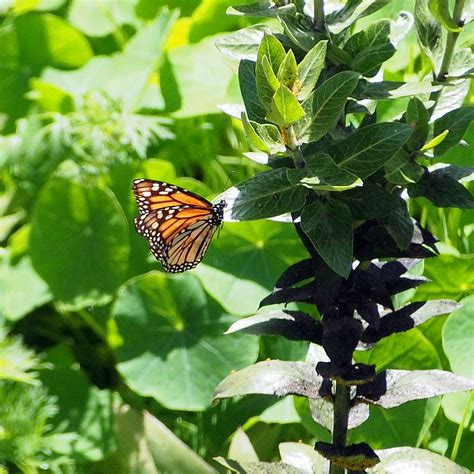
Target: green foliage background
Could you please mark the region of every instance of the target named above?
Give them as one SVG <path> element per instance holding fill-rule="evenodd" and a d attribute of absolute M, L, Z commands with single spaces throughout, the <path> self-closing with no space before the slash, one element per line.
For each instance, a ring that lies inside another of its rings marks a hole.
<path fill-rule="evenodd" d="M 236 64 L 214 46 L 224 33 L 250 25 L 253 20 L 224 14 L 231 0 L 136 0 L 101 2 L 86 0 L 20 0 L 0 3 L 0 266 L 0 428 L 0 468 L 34 472 L 44 466 L 53 472 L 213 472 L 212 456 L 243 453 L 249 440 L 260 460 L 277 460 L 279 442 L 329 438 L 328 432 L 312 420 L 305 400 L 257 396 L 210 406 L 215 385 L 231 372 L 263 359 L 301 360 L 307 351 L 304 344 L 273 339 L 223 333 L 236 319 L 256 313 L 259 301 L 270 292 L 278 274 L 305 255 L 292 229 L 288 224 L 269 221 L 227 223 L 197 270 L 178 276 L 165 276 L 132 226 L 137 211 L 129 186 L 136 176 L 169 181 L 210 197 L 264 168 L 243 156 L 249 149 L 241 122 L 219 111 L 220 104 L 241 104 Z M 416 369 L 442 368 L 473 378 L 472 363 L 474 303 L 474 210 L 438 209 L 421 197 L 410 203 L 423 224 L 439 238 L 441 254 L 417 270 L 431 280 L 415 293 L 399 295 L 398 300 L 450 298 L 465 302 L 464 308 L 405 333 L 392 336 L 363 357 L 383 368 Z M 474 470 L 474 426 L 470 412 L 465 416 L 469 393 L 411 403 L 385 412 L 374 408 L 371 419 L 352 433 L 352 441 L 368 441 L 373 447 L 422 446 L 450 457 L 462 416 L 466 423 L 456 462 Z M 385 80 L 421 80 L 428 69 L 428 58 L 419 51 L 413 28 L 383 69 Z M 474 154 L 474 125 L 465 135 L 466 146 L 452 148 L 442 161 L 471 167 Z M 408 97 L 379 101 L 378 121 L 388 121 L 406 109 Z M 358 24 L 357 29 L 377 18 L 396 18 L 400 10 L 412 10 L 412 1 L 397 0 Z M 472 27 L 460 37 L 464 47 L 472 47 Z M 464 103 L 473 104 L 472 84 Z"/>

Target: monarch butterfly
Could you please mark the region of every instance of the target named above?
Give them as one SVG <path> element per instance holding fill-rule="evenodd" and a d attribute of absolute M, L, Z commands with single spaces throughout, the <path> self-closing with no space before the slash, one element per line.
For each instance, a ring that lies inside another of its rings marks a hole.
<path fill-rule="evenodd" d="M 227 205 L 224 199 L 215 205 L 200 196 L 177 186 L 164 182 L 145 179 L 138 179 L 133 181 L 133 192 L 141 215 L 135 218 L 135 225 L 137 232 L 148 240 L 151 252 L 162 264 L 164 272 L 177 273 L 195 268 L 201 261 L 215 232 L 223 220 L 223 210 Z"/>

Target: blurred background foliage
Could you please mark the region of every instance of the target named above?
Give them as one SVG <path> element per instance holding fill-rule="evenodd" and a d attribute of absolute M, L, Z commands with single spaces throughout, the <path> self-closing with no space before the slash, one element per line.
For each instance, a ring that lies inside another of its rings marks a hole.
<path fill-rule="evenodd" d="M 292 228 L 286 224 L 266 221 L 226 224 L 198 269 L 180 276 L 165 276 L 132 226 L 137 210 L 129 187 L 133 178 L 145 177 L 173 182 L 209 197 L 252 175 L 260 166 L 242 156 L 249 148 L 240 122 L 220 112 L 219 105 L 241 103 L 235 63 L 219 52 L 214 43 L 223 34 L 249 25 L 256 20 L 224 14 L 232 0 L 4 0 L 0 2 L 0 358 L 0 472 L 10 472 L 214 472 L 213 456 L 232 454 L 269 461 L 278 458 L 279 442 L 329 438 L 328 432 L 312 420 L 306 400 L 257 396 L 210 406 L 214 386 L 229 373 L 264 358 L 299 360 L 306 354 L 306 345 L 263 337 L 222 334 L 235 319 L 253 314 L 281 271 L 304 255 Z M 404 334 L 392 336 L 369 358 L 383 367 L 414 369 L 443 368 L 473 378 L 472 365 L 474 298 L 474 210 L 437 209 L 422 197 L 411 202 L 412 210 L 439 239 L 440 255 L 418 268 L 431 282 L 399 299 L 451 298 L 465 302 L 465 307 Z M 426 447 L 449 457 L 462 419 L 465 427 L 456 462 L 474 470 L 474 427 L 466 393 L 428 401 L 418 401 L 384 412 L 374 409 L 370 420 L 352 433 L 353 441 L 365 440 L 375 448 L 409 445 Z M 382 71 L 386 80 L 421 80 L 430 70 L 427 58 L 419 51 L 413 29 Z M 442 161 L 472 167 L 474 131 L 472 124 L 462 145 L 444 155 Z M 377 18 L 396 18 L 401 10 L 413 11 L 413 1 L 397 0 L 357 24 L 356 29 Z M 378 121 L 390 120 L 405 110 L 408 98 L 378 102 Z M 460 43 L 472 48 L 473 29 L 463 32 Z M 464 103 L 474 102 L 472 84 Z"/>

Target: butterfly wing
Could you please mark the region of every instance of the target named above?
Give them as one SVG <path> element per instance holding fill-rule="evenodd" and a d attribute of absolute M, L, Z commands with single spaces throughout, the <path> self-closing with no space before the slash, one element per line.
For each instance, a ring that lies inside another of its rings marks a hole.
<path fill-rule="evenodd" d="M 165 182 L 142 179 L 138 179 L 133 181 L 133 191 L 141 214 L 147 214 L 153 211 L 168 208 L 188 206 L 194 208 L 211 209 L 212 205 L 210 202 L 198 195 L 190 192 L 180 187 Z"/>
<path fill-rule="evenodd" d="M 198 265 L 202 259 L 216 230 L 222 219 L 221 214 L 216 214 L 212 204 L 203 198 L 176 186 L 167 183 L 148 180 L 135 180 L 133 187 L 134 192 L 140 211 L 140 216 L 135 219 L 136 230 L 149 241 L 152 253 L 162 264 L 165 271 L 174 273 L 181 272 L 191 269 Z M 222 202 L 218 208 L 221 213 Z"/>

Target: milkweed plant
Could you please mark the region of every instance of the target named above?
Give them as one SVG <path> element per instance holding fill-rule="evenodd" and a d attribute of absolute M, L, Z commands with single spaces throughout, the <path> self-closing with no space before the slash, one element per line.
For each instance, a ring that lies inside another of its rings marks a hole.
<path fill-rule="evenodd" d="M 372 365 L 367 354 L 392 335 L 409 330 L 459 307 L 459 303 L 449 300 L 410 301 L 411 290 L 426 282 L 417 270 L 425 260 L 437 255 L 436 237 L 423 227 L 409 204 L 413 198 L 423 197 L 439 208 L 474 208 L 474 197 L 463 183 L 470 170 L 442 162 L 446 152 L 460 143 L 474 116 L 474 108 L 462 105 L 468 91 L 473 57 L 471 50 L 457 42 L 465 24 L 472 20 L 466 1 L 456 0 L 452 11 L 445 0 L 416 0 L 414 14 L 401 12 L 396 20 L 359 21 L 387 5 L 389 1 L 349 1 L 342 7 L 331 1 L 261 1 L 228 9 L 228 14 L 271 18 L 277 21 L 253 25 L 223 37 L 218 44 L 220 51 L 238 61 L 238 76 L 244 107 L 225 105 L 223 110 L 240 119 L 252 149 L 246 156 L 268 168 L 225 192 L 227 220 L 279 219 L 293 225 L 308 255 L 276 277 L 273 292 L 262 300 L 258 314 L 235 322 L 227 332 L 274 336 L 311 343 L 305 362 L 266 360 L 232 373 L 217 386 L 215 400 L 252 394 L 295 395 L 309 399 L 312 418 L 331 432 L 331 442 L 316 441 L 315 446 L 293 444 L 289 452 L 281 451 L 282 463 L 274 464 L 285 472 L 311 465 L 312 471 L 338 473 L 385 469 L 412 472 L 416 463 L 425 472 L 456 470 L 454 463 L 425 449 L 403 447 L 375 451 L 367 442 L 350 443 L 350 431 L 368 421 L 371 405 L 384 410 L 410 402 L 474 388 L 473 381 L 443 370 L 394 370 Z M 393 57 L 412 26 L 416 31 L 426 73 L 421 81 L 385 81 L 380 68 Z M 407 98 L 407 108 L 390 120 L 383 120 L 382 103 L 402 97 Z M 252 472 L 260 466 L 223 458 L 218 460 L 234 472 Z"/>

